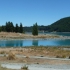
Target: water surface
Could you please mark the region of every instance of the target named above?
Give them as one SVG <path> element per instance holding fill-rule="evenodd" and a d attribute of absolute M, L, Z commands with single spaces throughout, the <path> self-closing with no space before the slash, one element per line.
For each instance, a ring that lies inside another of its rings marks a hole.
<path fill-rule="evenodd" d="M 70 39 L 64 39 L 66 40 L 62 39 L 64 40 L 56 39 L 43 39 L 35 40 L 31 39 L 27 40 L 23 39 L 25 40 L 0 40 L 0 47 L 18 47 L 22 46 L 20 47 L 29 46 L 69 46 L 70 44 Z"/>

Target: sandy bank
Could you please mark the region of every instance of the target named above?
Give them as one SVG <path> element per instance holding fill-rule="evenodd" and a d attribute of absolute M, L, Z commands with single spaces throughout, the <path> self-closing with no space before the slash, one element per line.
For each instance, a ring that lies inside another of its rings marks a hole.
<path fill-rule="evenodd" d="M 69 70 L 70 68 L 70 59 L 68 57 L 70 54 L 70 50 L 67 50 L 67 47 L 66 50 L 64 46 L 64 48 L 62 47 L 27 47 L 25 48 L 0 48 L 0 62 L 3 67 L 15 69 L 17 68 L 17 70 L 21 70 L 20 69 L 23 65 L 27 65 L 29 69 L 30 70 Z M 57 54 L 59 56 L 60 57 L 56 58 Z M 10 55 L 14 55 L 12 56 L 15 57 L 15 58 L 12 58 L 13 57 Z M 7 59 L 11 57 L 11 58 L 13 59 Z"/>
<path fill-rule="evenodd" d="M 25 48 L 0 48 L 0 62 L 7 62 L 5 61 L 10 62 L 14 62 L 21 63 L 19 62 L 26 63 L 32 64 L 30 63 L 39 64 L 47 64 L 45 63 L 52 64 L 62 64 L 60 63 L 65 64 L 70 64 L 70 58 L 69 60 L 70 54 L 70 50 L 66 50 L 67 48 L 66 49 L 62 47 L 27 47 Z M 13 59 L 8 59 L 8 55 L 12 55 L 10 57 Z"/>
<path fill-rule="evenodd" d="M 24 34 L 18 33 L 14 33 L 8 32 L 10 33 L 6 32 L 0 32 L 0 39 L 7 39 L 5 40 L 12 39 L 70 39 L 69 35 L 68 37 L 66 36 L 62 36 L 50 34 L 44 34 L 46 35 L 40 34 L 38 36 L 34 36 L 30 34 Z"/>

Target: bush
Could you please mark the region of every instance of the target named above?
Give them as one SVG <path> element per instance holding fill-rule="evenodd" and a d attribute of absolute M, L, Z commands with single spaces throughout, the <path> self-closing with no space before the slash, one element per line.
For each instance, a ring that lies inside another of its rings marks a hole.
<path fill-rule="evenodd" d="M 66 55 L 62 55 L 62 58 L 66 58 Z"/>
<path fill-rule="evenodd" d="M 62 56 L 57 55 L 56 58 L 66 58 L 66 55 L 62 55 Z"/>
<path fill-rule="evenodd" d="M 1 51 L 0 54 L 5 54 L 5 51 Z"/>
<path fill-rule="evenodd" d="M 29 58 L 29 56 L 26 56 L 26 58 Z"/>
<path fill-rule="evenodd" d="M 60 58 L 59 54 L 58 56 L 57 54 L 56 58 Z"/>
<path fill-rule="evenodd" d="M 21 70 L 28 70 L 28 67 L 27 66 L 23 66 L 22 68 L 21 66 Z"/>
<path fill-rule="evenodd" d="M 11 60 L 16 59 L 15 54 L 14 55 L 11 51 L 11 53 L 9 53 L 7 59 Z"/>
<path fill-rule="evenodd" d="M 70 55 L 69 58 L 70 60 Z"/>

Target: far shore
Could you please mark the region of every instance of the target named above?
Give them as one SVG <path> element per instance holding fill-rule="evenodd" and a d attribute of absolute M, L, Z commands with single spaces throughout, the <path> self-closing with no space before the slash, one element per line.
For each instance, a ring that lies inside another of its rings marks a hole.
<path fill-rule="evenodd" d="M 44 34 L 39 34 L 38 36 L 34 36 L 30 34 L 17 33 L 7 32 L 0 32 L 0 40 L 6 40 L 13 39 L 11 40 L 18 39 L 22 39 L 20 40 L 27 39 L 70 39 L 70 37 L 68 36 L 63 36 L 51 34 L 46 34 L 42 35 Z"/>

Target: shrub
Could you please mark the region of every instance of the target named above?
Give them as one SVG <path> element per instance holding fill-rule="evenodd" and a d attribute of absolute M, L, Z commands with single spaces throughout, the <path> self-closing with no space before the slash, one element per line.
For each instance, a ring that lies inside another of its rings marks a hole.
<path fill-rule="evenodd" d="M 56 58 L 66 58 L 66 55 L 62 55 L 62 56 L 57 55 Z"/>
<path fill-rule="evenodd" d="M 26 58 L 29 58 L 29 56 L 26 56 Z"/>
<path fill-rule="evenodd" d="M 69 58 L 70 60 L 70 55 Z"/>
<path fill-rule="evenodd" d="M 0 54 L 5 54 L 5 51 L 1 51 Z"/>
<path fill-rule="evenodd" d="M 56 57 L 57 58 L 61 58 L 58 54 Z"/>
<path fill-rule="evenodd" d="M 21 66 L 21 70 L 28 70 L 28 67 L 27 66 L 23 66 L 22 68 Z"/>
<path fill-rule="evenodd" d="M 62 58 L 66 58 L 66 55 L 62 55 Z"/>
<path fill-rule="evenodd" d="M 14 55 L 11 51 L 8 55 L 7 59 L 12 60 L 16 58 L 15 55 L 15 53 Z"/>

